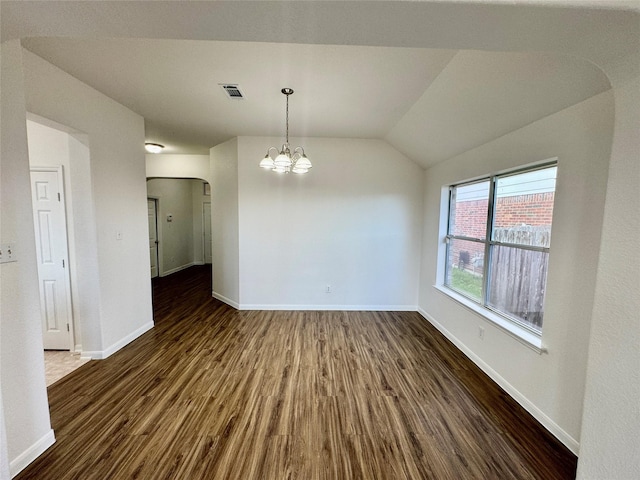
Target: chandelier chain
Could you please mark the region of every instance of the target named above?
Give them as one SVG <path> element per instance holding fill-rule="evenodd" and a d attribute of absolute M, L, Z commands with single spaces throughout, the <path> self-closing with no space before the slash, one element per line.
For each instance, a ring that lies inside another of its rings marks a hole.
<path fill-rule="evenodd" d="M 289 142 L 289 95 L 286 95 L 286 143 L 288 146 Z"/>

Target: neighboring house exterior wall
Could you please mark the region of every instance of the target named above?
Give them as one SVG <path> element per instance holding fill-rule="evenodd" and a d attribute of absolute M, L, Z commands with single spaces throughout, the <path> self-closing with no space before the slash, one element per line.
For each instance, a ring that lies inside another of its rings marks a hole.
<path fill-rule="evenodd" d="M 536 194 L 516 195 L 497 198 L 494 219 L 494 229 L 509 228 L 515 226 L 544 227 L 552 224 L 554 200 L 554 191 Z M 486 219 L 488 204 L 486 199 L 457 202 L 455 208 L 455 231 L 463 231 L 466 236 L 484 239 L 487 225 Z M 465 242 L 463 246 L 457 246 L 452 249 L 453 257 L 453 264 L 458 265 L 464 264 L 470 268 L 474 268 L 474 260 L 484 257 L 484 244 Z M 460 252 L 466 251 L 468 255 L 464 255 L 460 259 Z M 476 261 L 475 268 L 479 267 Z"/>

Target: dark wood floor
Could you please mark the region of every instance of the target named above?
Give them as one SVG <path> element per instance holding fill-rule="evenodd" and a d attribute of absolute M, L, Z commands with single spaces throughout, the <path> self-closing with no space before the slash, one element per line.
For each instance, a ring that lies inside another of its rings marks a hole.
<path fill-rule="evenodd" d="M 210 269 L 195 267 L 154 283 L 155 328 L 106 360 L 92 361 L 48 389 L 52 421 L 57 443 L 16 478 L 23 479 L 200 479 L 269 480 L 292 479 L 567 479 L 575 477 L 576 458 L 415 312 L 271 312 L 237 311 L 210 297 Z"/>

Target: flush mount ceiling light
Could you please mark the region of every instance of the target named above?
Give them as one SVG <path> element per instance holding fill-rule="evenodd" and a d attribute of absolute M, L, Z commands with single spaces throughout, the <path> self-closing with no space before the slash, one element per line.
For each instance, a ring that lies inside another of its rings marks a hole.
<path fill-rule="evenodd" d="M 159 153 L 165 148 L 163 145 L 155 143 L 151 143 L 147 142 L 146 144 L 145 142 L 145 148 L 147 152 L 152 153 Z"/>
<path fill-rule="evenodd" d="M 299 146 L 294 149 L 292 154 L 289 143 L 289 96 L 295 92 L 290 88 L 284 88 L 280 91 L 286 96 L 286 139 L 280 150 L 275 147 L 270 147 L 259 165 L 262 168 L 273 171 L 277 173 L 285 173 L 287 174 L 291 172 L 299 174 L 307 173 L 312 166 L 310 161 L 305 154 L 304 149 Z M 275 159 L 270 155 L 275 151 Z"/>

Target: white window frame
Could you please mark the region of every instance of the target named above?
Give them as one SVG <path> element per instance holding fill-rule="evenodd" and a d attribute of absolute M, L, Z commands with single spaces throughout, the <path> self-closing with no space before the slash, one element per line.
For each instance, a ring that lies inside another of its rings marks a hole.
<path fill-rule="evenodd" d="M 459 182 L 446 186 L 443 192 L 441 215 L 441 249 L 439 257 L 438 282 L 434 286 L 437 290 L 473 312 L 488 320 L 527 346 L 540 353 L 547 352 L 542 343 L 542 333 L 537 331 L 518 319 L 510 316 L 506 313 L 492 308 L 488 305 L 487 296 L 490 262 L 489 252 L 492 245 L 497 245 L 528 250 L 541 251 L 548 254 L 550 249 L 546 247 L 538 247 L 515 244 L 506 244 L 492 240 L 492 236 L 496 183 L 498 178 L 515 175 L 557 166 L 557 157 L 539 163 Z M 453 188 L 489 180 L 490 186 L 488 203 L 487 226 L 484 240 L 480 240 L 459 235 L 449 235 L 450 225 L 451 200 Z M 481 302 L 445 284 L 448 272 L 447 259 L 448 245 L 451 239 L 457 239 L 476 242 L 484 244 L 484 255 L 482 293 Z"/>

